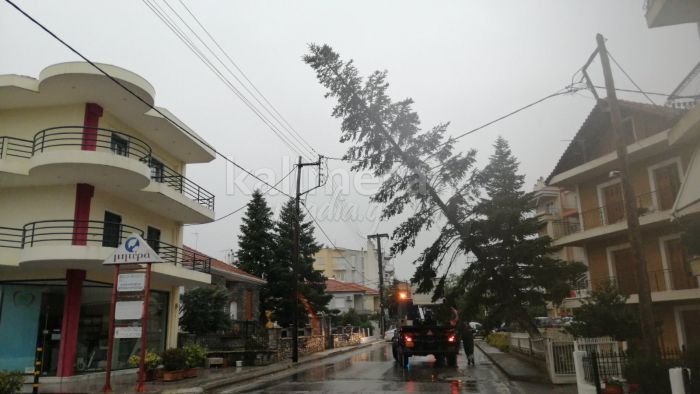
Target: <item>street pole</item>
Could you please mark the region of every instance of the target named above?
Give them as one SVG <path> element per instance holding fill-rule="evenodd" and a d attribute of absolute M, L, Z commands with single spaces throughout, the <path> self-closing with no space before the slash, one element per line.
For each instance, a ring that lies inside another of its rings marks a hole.
<path fill-rule="evenodd" d="M 380 313 L 379 326 L 381 336 L 385 332 L 384 313 L 384 286 L 383 261 L 381 243 L 381 238 L 389 238 L 388 234 L 382 233 L 384 234 L 379 234 L 369 235 L 367 239 L 371 239 L 375 238 L 377 241 L 377 254 L 378 260 L 379 282 Z"/>
<path fill-rule="evenodd" d="M 301 181 L 301 169 L 305 166 L 320 166 L 321 158 L 316 162 L 310 163 L 302 163 L 302 157 L 299 155 L 297 167 L 297 174 L 295 198 L 295 216 L 293 226 L 293 239 L 292 252 L 293 256 L 292 261 L 293 287 L 294 304 L 293 313 L 292 351 L 292 362 L 298 362 L 298 325 L 299 321 L 298 310 L 299 295 L 298 282 L 298 270 L 300 250 L 300 225 L 299 221 L 300 215 L 300 197 L 304 194 L 309 192 L 309 190 L 303 193 L 300 191 Z M 320 184 L 320 175 L 319 182 Z"/>
<path fill-rule="evenodd" d="M 604 38 L 601 34 L 597 34 L 598 51 L 600 55 L 604 76 L 608 103 L 610 112 L 612 127 L 615 134 L 619 171 L 627 223 L 627 232 L 635 262 L 638 286 L 638 290 L 642 349 L 647 356 L 654 356 L 658 355 L 657 336 L 646 262 L 643 250 L 642 236 L 640 228 L 635 193 L 633 187 L 629 180 L 629 164 L 627 158 L 626 142 L 621 127 L 622 121 L 615 88 Z"/>

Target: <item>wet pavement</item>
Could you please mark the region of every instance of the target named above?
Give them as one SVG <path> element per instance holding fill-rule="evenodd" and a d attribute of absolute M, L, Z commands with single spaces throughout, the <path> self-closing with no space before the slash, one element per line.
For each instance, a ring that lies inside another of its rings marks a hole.
<path fill-rule="evenodd" d="M 406 370 L 398 366 L 392 358 L 390 343 L 381 343 L 368 348 L 322 360 L 300 371 L 284 376 L 278 376 L 244 386 L 217 389 L 217 394 L 240 393 L 398 393 L 513 393 L 524 394 L 544 392 L 566 394 L 576 392 L 575 387 L 570 386 L 560 387 L 544 384 L 509 381 L 489 360 L 479 349 L 475 349 L 476 366 L 467 367 L 464 355 L 460 353 L 457 368 L 436 365 L 433 356 L 419 357 L 411 357 L 409 366 Z"/>

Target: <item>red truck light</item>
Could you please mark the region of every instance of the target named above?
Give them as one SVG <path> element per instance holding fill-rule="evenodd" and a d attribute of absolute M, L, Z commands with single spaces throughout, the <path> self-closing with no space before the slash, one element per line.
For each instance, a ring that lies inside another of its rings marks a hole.
<path fill-rule="evenodd" d="M 448 336 L 448 342 L 454 343 L 455 341 L 456 343 L 456 337 L 455 335 L 452 335 Z"/>
<path fill-rule="evenodd" d="M 408 335 L 405 335 L 404 338 L 404 346 L 408 348 L 410 348 L 414 347 L 414 344 L 412 336 Z"/>
<path fill-rule="evenodd" d="M 410 336 L 408 335 L 407 334 L 404 338 L 406 342 L 412 342 L 413 340 L 414 339 Z"/>

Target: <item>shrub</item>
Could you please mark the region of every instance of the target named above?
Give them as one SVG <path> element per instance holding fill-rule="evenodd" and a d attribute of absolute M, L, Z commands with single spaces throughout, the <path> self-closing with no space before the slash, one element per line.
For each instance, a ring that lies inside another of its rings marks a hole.
<path fill-rule="evenodd" d="M 186 366 L 186 357 L 183 349 L 177 348 L 171 348 L 165 350 L 161 355 L 163 361 L 164 369 L 167 371 L 175 371 L 184 369 Z"/>
<path fill-rule="evenodd" d="M 147 351 L 145 355 L 144 369 L 147 371 L 155 371 L 162 362 L 161 358 L 156 352 Z M 138 367 L 140 360 L 140 355 L 131 355 L 128 360 L 128 365 L 132 367 Z"/>
<path fill-rule="evenodd" d="M 509 347 L 509 333 L 498 332 L 489 334 L 486 338 L 486 342 L 490 345 L 497 348 L 502 351 L 508 351 Z"/>
<path fill-rule="evenodd" d="M 20 391 L 22 387 L 24 382 L 24 378 L 21 372 L 17 371 L 0 371 L 0 394 L 13 394 Z"/>
<path fill-rule="evenodd" d="M 624 369 L 624 376 L 628 382 L 639 384 L 644 394 L 659 394 L 670 393 L 671 389 L 668 370 L 669 366 L 664 363 L 659 359 L 654 359 L 646 358 L 640 355 L 634 355 L 627 360 L 627 364 Z"/>
<path fill-rule="evenodd" d="M 184 353 L 185 357 L 186 365 L 189 368 L 193 368 L 203 366 L 206 359 L 207 354 L 207 350 L 203 346 L 195 344 L 191 344 L 186 346 L 182 349 Z"/>

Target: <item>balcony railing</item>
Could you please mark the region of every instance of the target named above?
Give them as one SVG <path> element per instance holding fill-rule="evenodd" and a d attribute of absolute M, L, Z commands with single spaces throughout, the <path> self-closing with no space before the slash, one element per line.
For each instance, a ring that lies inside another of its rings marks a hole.
<path fill-rule="evenodd" d="M 22 249 L 22 229 L 5 227 L 0 227 L 0 247 Z"/>
<path fill-rule="evenodd" d="M 189 199 L 210 210 L 214 210 L 214 195 L 176 171 L 152 158 L 152 149 L 148 144 L 137 138 L 118 131 L 104 128 L 88 128 L 81 126 L 60 126 L 42 130 L 35 135 L 32 141 L 9 137 L 0 137 L 0 159 L 7 157 L 30 158 L 36 153 L 54 150 L 85 150 L 109 152 L 122 156 L 135 159 L 147 164 L 151 169 L 151 179 L 156 182 L 162 183 L 175 190 Z"/>
<path fill-rule="evenodd" d="M 675 290 L 694 289 L 699 288 L 697 278 L 693 276 L 690 272 L 680 269 L 664 269 L 660 270 L 648 271 L 649 284 L 652 292 Z M 624 276 L 610 278 L 616 283 L 619 290 L 622 294 L 629 295 L 638 293 L 638 285 L 637 276 L 635 271 L 626 272 Z M 667 286 L 667 278 L 668 278 L 670 286 Z"/>
<path fill-rule="evenodd" d="M 32 155 L 32 141 L 11 137 L 4 136 L 0 138 L 0 159 L 5 158 L 11 157 L 22 158 L 30 158 Z"/>
<path fill-rule="evenodd" d="M 35 134 L 33 141 L 33 154 L 50 150 L 62 150 L 78 148 L 82 150 L 110 151 L 118 155 L 139 160 L 148 163 L 151 156 L 151 147 L 140 139 L 118 131 L 104 128 L 87 128 L 83 126 L 61 126 L 45 129 Z"/>
<path fill-rule="evenodd" d="M 175 190 L 206 208 L 212 210 L 214 209 L 214 195 L 192 181 L 178 173 L 171 168 L 152 159 L 149 164 L 151 168 L 151 179 L 156 182 L 162 183 Z"/>
<path fill-rule="evenodd" d="M 63 220 L 46 220 L 26 224 L 23 229 L 0 227 L 0 247 L 17 248 L 24 248 L 36 246 L 69 245 L 84 246 L 91 245 L 115 248 L 134 232 L 142 236 L 144 232 L 136 227 L 114 222 Z M 184 249 L 158 240 L 146 240 L 166 263 L 179 264 L 184 268 L 201 272 L 209 273 L 211 268 L 211 258 L 193 251 Z"/>
<path fill-rule="evenodd" d="M 621 222 L 626 220 L 625 206 L 623 201 L 617 201 L 592 209 L 581 212 L 580 216 L 583 221 L 583 228 L 581 225 L 579 217 L 570 217 L 559 220 L 553 221 L 554 231 L 554 238 L 569 235 L 594 228 L 605 226 Z M 671 208 L 676 195 L 669 189 L 661 189 L 656 191 L 641 194 L 636 197 L 637 215 L 642 216 L 655 212 L 667 210 Z"/>

